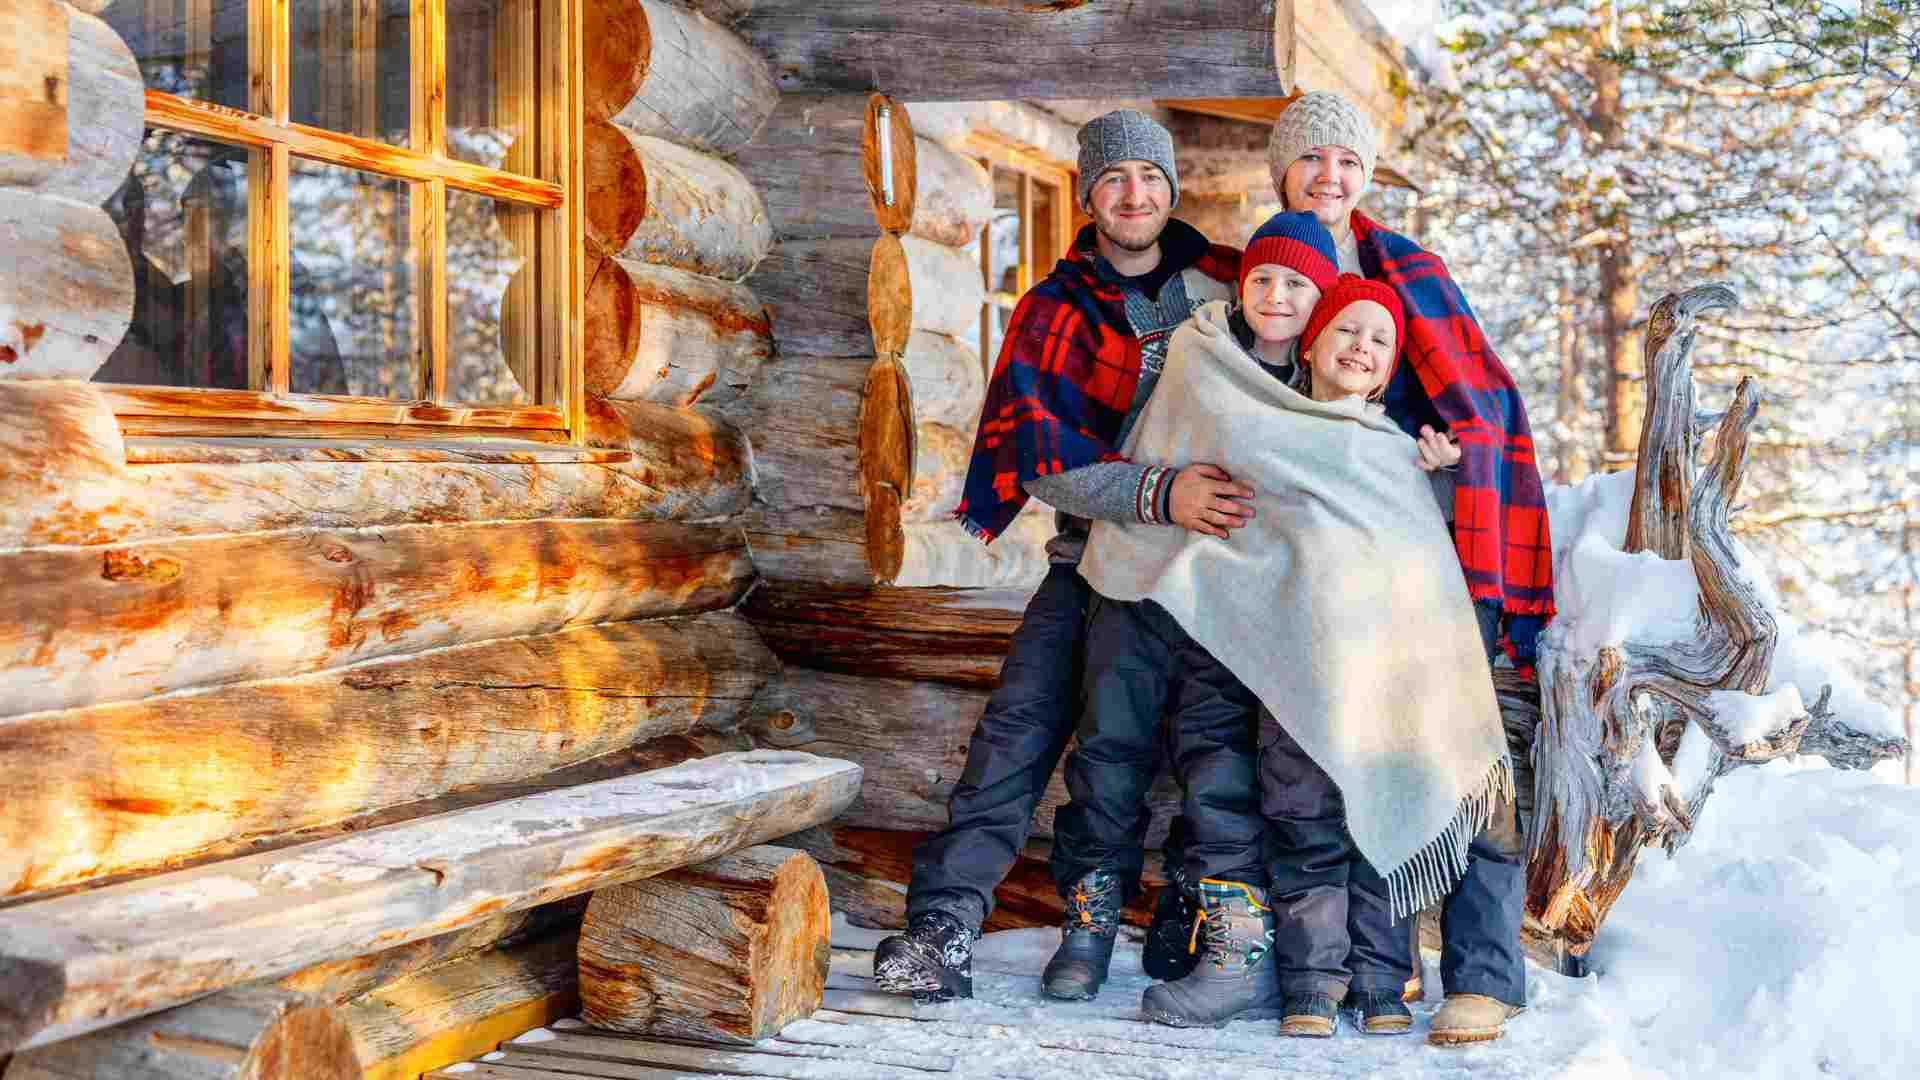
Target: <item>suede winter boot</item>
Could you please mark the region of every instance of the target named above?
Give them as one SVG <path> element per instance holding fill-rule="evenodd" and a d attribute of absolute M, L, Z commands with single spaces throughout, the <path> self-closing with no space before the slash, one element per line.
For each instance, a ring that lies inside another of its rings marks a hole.
<path fill-rule="evenodd" d="M 1337 1025 L 1337 1004 L 1331 996 L 1316 992 L 1304 992 L 1285 995 L 1282 1005 L 1279 1032 L 1282 1036 L 1327 1038 L 1334 1035 Z"/>
<path fill-rule="evenodd" d="M 1342 1005 L 1342 1010 L 1357 1029 L 1368 1034 L 1403 1034 L 1411 1028 L 1412 1016 L 1399 991 L 1360 991 L 1350 990 Z"/>
<path fill-rule="evenodd" d="M 1273 918 L 1266 902 L 1266 890 L 1239 883 L 1208 879 L 1199 884 L 1200 906 L 1190 944 L 1198 959 L 1191 973 L 1180 980 L 1152 986 L 1143 995 L 1142 1010 L 1150 1020 L 1175 1027 L 1219 1027 L 1232 1020 L 1278 1017 L 1279 995 L 1276 966 L 1271 957 Z"/>
<path fill-rule="evenodd" d="M 1428 1039 L 1430 1044 L 1448 1046 L 1496 1040 L 1502 1036 L 1505 1020 L 1519 1012 L 1520 1008 L 1488 996 L 1468 993 L 1449 993 L 1433 1020 Z"/>
<path fill-rule="evenodd" d="M 1199 912 L 1199 904 L 1183 871 L 1177 871 L 1157 895 L 1150 925 L 1143 944 L 1142 963 L 1144 972 L 1153 979 L 1168 982 L 1184 978 L 1192 971 L 1201 954 L 1190 945 L 1191 931 Z"/>
<path fill-rule="evenodd" d="M 1112 871 L 1101 869 L 1086 872 L 1069 890 L 1061 943 L 1043 971 L 1042 992 L 1047 996 L 1064 1000 L 1086 1000 L 1095 997 L 1107 976 L 1123 902 L 1120 877 Z"/>
<path fill-rule="evenodd" d="M 945 911 L 931 910 L 912 917 L 905 933 L 886 936 L 876 948 L 873 968 L 876 985 L 885 992 L 912 996 L 920 1002 L 972 998 L 971 947 L 979 932 Z"/>

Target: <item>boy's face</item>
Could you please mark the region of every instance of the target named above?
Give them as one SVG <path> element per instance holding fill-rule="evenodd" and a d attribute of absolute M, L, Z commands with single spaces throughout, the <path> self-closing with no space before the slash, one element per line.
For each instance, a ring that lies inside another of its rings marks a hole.
<path fill-rule="evenodd" d="M 1350 395 L 1370 396 L 1386 382 L 1397 347 L 1394 319 L 1383 306 L 1370 299 L 1351 302 L 1333 318 L 1314 340 L 1307 358 L 1312 375 L 1311 396 L 1315 401 L 1330 401 Z"/>
<path fill-rule="evenodd" d="M 1365 169 L 1357 153 L 1344 146 L 1319 146 L 1308 149 L 1289 166 L 1283 175 L 1283 202 L 1289 209 L 1310 211 L 1326 227 L 1337 230 L 1345 222 L 1366 189 Z"/>
<path fill-rule="evenodd" d="M 1301 334 L 1322 292 L 1312 281 L 1297 271 L 1275 263 L 1263 263 L 1253 268 L 1246 276 L 1242 285 L 1241 298 L 1243 314 L 1256 337 L 1264 341 L 1291 341 Z"/>

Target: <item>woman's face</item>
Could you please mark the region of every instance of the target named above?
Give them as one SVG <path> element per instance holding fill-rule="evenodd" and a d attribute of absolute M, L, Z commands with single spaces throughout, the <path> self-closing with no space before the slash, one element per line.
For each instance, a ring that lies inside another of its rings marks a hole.
<path fill-rule="evenodd" d="M 1324 226 L 1336 230 L 1344 225 L 1366 188 L 1365 168 L 1356 152 L 1344 146 L 1320 146 L 1308 149 L 1289 166 L 1283 176 L 1283 201 L 1288 209 L 1311 211 Z"/>
<path fill-rule="evenodd" d="M 1308 352 L 1307 361 L 1312 374 L 1311 397 L 1318 401 L 1330 401 L 1353 394 L 1369 398 L 1386 382 L 1397 347 L 1395 325 L 1391 312 L 1372 300 L 1360 300 L 1347 304 L 1319 333 Z"/>
<path fill-rule="evenodd" d="M 1275 263 L 1263 263 L 1253 268 L 1245 277 L 1241 292 L 1243 314 L 1254 334 L 1263 341 L 1291 341 L 1301 334 L 1322 292 L 1313 282 L 1297 271 Z"/>

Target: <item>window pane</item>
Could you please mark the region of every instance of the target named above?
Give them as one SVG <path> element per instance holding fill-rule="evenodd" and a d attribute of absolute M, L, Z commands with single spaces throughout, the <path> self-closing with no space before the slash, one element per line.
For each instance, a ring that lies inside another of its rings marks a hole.
<path fill-rule="evenodd" d="M 240 109 L 249 109 L 248 0 L 115 0 L 99 14 L 126 41 L 138 63 L 148 88 Z"/>
<path fill-rule="evenodd" d="M 126 183 L 104 205 L 125 238 L 134 273 L 135 297 L 132 327 L 94 380 L 113 383 L 234 389 L 260 388 L 249 379 L 248 239 L 249 235 L 248 151 L 166 130 L 149 129 Z"/>
<path fill-rule="evenodd" d="M 403 146 L 410 146 L 411 98 L 410 14 L 408 0 L 292 0 L 290 118 L 295 122 Z"/>
<path fill-rule="evenodd" d="M 446 0 L 447 76 L 447 153 L 452 159 L 539 176 L 533 132 L 537 110 L 537 0 Z"/>
<path fill-rule="evenodd" d="M 539 355 L 543 293 L 536 279 L 537 232 L 542 219 L 556 220 L 551 213 L 497 201 L 483 195 L 448 189 L 447 266 L 449 325 L 446 400 L 470 404 L 533 404 L 539 399 L 534 358 Z"/>
<path fill-rule="evenodd" d="M 1060 208 L 1058 189 L 1051 185 L 1035 180 L 1032 184 L 1032 200 L 1033 218 L 1029 224 L 1033 237 L 1031 252 L 1032 261 L 1030 281 L 1037 283 L 1050 271 L 1061 252 L 1056 251 L 1056 213 Z"/>
<path fill-rule="evenodd" d="M 1019 187 L 1023 175 L 1007 168 L 994 167 L 993 172 L 995 204 L 990 223 L 991 244 L 987 286 L 988 293 L 1000 292 L 1016 296 L 1021 292 L 1018 273 L 1021 249 L 1021 231 Z"/>
<path fill-rule="evenodd" d="M 412 232 L 411 185 L 403 181 L 294 158 L 289 186 L 289 228 L 291 252 L 290 389 L 295 393 L 340 394 L 415 400 L 424 395 L 417 355 L 416 262 Z"/>

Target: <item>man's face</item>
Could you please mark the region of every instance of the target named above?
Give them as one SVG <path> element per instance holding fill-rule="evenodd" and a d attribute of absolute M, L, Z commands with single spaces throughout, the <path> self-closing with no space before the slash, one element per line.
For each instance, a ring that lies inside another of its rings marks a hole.
<path fill-rule="evenodd" d="M 1129 160 L 1111 166 L 1096 179 L 1089 193 L 1089 212 L 1097 231 L 1110 242 L 1127 251 L 1144 251 L 1153 246 L 1167 223 L 1171 209 L 1171 184 L 1159 167 L 1147 162 Z"/>
<path fill-rule="evenodd" d="M 1337 232 L 1344 224 L 1366 188 L 1365 169 L 1358 155 L 1352 149 L 1338 146 L 1321 146 L 1308 149 L 1288 167 L 1283 176 L 1283 202 L 1288 209 L 1311 211 L 1323 225 Z"/>

